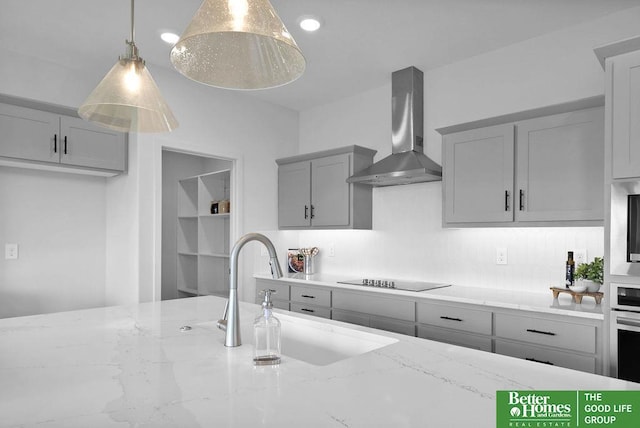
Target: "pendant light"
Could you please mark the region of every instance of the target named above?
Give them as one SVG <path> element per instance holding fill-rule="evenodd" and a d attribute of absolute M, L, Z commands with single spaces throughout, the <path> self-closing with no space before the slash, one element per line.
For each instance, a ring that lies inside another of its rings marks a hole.
<path fill-rule="evenodd" d="M 301 76 L 305 68 L 305 58 L 291 35 L 285 27 L 268 0 L 204 0 L 199 9 L 171 52 L 171 62 L 178 71 L 192 80 L 220 88 L 248 90 L 269 88 L 281 86 L 291 82 Z"/>
<path fill-rule="evenodd" d="M 79 115 L 84 119 L 110 129 L 126 132 L 167 132 L 176 128 L 178 123 L 163 98 L 151 75 L 145 65 L 145 61 L 139 56 L 137 47 L 134 41 L 134 0 L 131 0 L 131 39 L 126 41 L 127 49 L 126 55 L 119 57 L 118 61 L 88 97 L 78 110 Z"/>

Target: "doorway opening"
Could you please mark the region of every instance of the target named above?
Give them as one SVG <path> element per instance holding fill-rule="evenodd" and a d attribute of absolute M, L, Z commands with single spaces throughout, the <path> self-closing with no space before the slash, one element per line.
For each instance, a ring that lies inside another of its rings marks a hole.
<path fill-rule="evenodd" d="M 230 244 L 233 238 L 236 209 L 234 202 L 234 160 L 175 151 L 164 148 L 162 152 L 162 207 L 161 300 L 207 295 L 227 296 L 228 292 Z"/>

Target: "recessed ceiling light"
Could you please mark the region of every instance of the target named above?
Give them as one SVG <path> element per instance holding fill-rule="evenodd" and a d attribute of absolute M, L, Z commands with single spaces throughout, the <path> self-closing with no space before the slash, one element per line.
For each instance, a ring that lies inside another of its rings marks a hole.
<path fill-rule="evenodd" d="M 168 44 L 173 45 L 175 45 L 178 40 L 179 40 L 180 36 L 174 33 L 170 32 L 163 32 L 160 36 L 162 40 Z"/>
<path fill-rule="evenodd" d="M 312 17 L 304 17 L 300 20 L 299 24 L 302 29 L 308 32 L 312 32 L 316 31 L 320 28 L 321 24 L 319 20 L 319 19 Z"/>

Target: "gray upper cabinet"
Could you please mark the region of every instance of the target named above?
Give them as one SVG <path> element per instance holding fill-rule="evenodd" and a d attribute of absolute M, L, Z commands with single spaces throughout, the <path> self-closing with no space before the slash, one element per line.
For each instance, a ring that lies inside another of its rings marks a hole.
<path fill-rule="evenodd" d="M 451 134 L 444 137 L 444 169 L 443 173 L 444 189 L 444 218 L 447 223 L 481 222 L 513 222 L 512 197 L 513 193 L 514 149 L 514 125 L 501 125 Z"/>
<path fill-rule="evenodd" d="M 0 104 L 0 128 L 2 132 L 0 139 L 0 156 L 48 162 L 58 162 L 59 158 L 57 137 L 59 132 L 59 116 L 48 112 L 36 110 L 5 104 Z"/>
<path fill-rule="evenodd" d="M 278 167 L 278 217 L 279 229 L 329 228 L 341 228 L 370 229 L 372 225 L 372 213 L 371 186 L 347 183 L 346 179 L 355 172 L 371 165 L 375 151 L 359 146 L 348 147 L 286 158 L 277 160 Z"/>
<path fill-rule="evenodd" d="M 2 132 L 0 139 L 0 161 L 13 165 L 29 167 L 34 165 L 63 166 L 82 171 L 104 171 L 106 175 L 113 175 L 126 170 L 126 135 L 121 133 L 96 126 L 70 115 L 18 105 L 3 103 L 0 107 L 0 128 Z M 67 109 L 61 107 L 57 108 L 67 113 Z M 37 102 L 30 103 L 37 107 Z"/>
<path fill-rule="evenodd" d="M 516 182 L 518 186 L 516 221 L 601 220 L 604 215 L 604 145 L 604 113 L 602 107 L 523 121 L 517 125 L 517 177 Z"/>
<path fill-rule="evenodd" d="M 278 215 L 280 227 L 301 227 L 310 226 L 311 222 L 310 214 L 311 196 L 311 186 L 309 185 L 311 176 L 311 164 L 308 160 L 289 164 L 281 165 L 278 170 Z"/>
<path fill-rule="evenodd" d="M 640 50 L 613 57 L 611 61 L 611 70 L 607 70 L 610 82 L 612 106 L 611 118 L 612 122 L 611 130 L 612 150 L 612 177 L 616 179 L 635 178 L 640 177 L 640 122 L 638 118 L 640 114 Z"/>
<path fill-rule="evenodd" d="M 443 168 L 443 224 L 450 227 L 469 226 L 524 226 L 564 224 L 569 225 L 589 225 L 601 223 L 604 216 L 604 109 L 598 106 L 531 118 L 525 113 L 521 121 L 512 115 L 510 123 L 462 130 L 443 134 L 444 163 Z M 578 106 L 592 105 L 600 100 L 589 99 Z M 546 111 L 557 111 L 563 108 L 553 108 Z"/>
<path fill-rule="evenodd" d="M 60 162 L 64 164 L 121 171 L 125 171 L 125 143 L 124 134 L 93 125 L 79 118 L 60 116 L 60 134 L 63 140 Z"/>

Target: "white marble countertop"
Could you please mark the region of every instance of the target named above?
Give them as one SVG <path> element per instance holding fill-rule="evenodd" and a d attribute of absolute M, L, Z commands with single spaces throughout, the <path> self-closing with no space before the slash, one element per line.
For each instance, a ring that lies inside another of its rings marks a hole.
<path fill-rule="evenodd" d="M 482 305 L 499 308 L 523 310 L 593 319 L 603 320 L 603 313 L 602 304 L 597 306 L 593 297 L 584 297 L 581 304 L 575 304 L 569 294 L 563 293 L 555 300 L 550 289 L 543 292 L 521 291 L 452 285 L 448 287 L 419 292 L 386 289 L 337 283 L 337 282 L 356 278 L 343 275 L 319 274 L 310 275 L 298 274 L 288 274 L 279 280 L 289 281 L 303 285 L 326 286 L 343 289 L 408 297 L 418 299 L 423 299 Z M 254 278 L 271 279 L 269 274 L 255 274 Z"/>
<path fill-rule="evenodd" d="M 213 326 L 222 313 L 225 299 L 208 296 L 121 307 L 112 307 L 0 320 L 0 427 L 250 427 L 384 427 L 451 426 L 495 427 L 496 390 L 609 390 L 640 389 L 638 384 L 406 336 L 290 313 L 304 323 L 313 320 L 330 330 L 339 326 L 397 339 L 395 343 L 367 353 L 323 366 L 313 365 L 284 356 L 282 364 L 276 367 L 255 368 L 252 363 L 252 345 L 246 344 L 238 348 L 224 348 L 223 333 Z M 258 309 L 257 305 L 241 302 L 240 311 L 243 330 L 249 329 Z M 182 325 L 193 326 L 187 333 L 179 330 Z"/>

